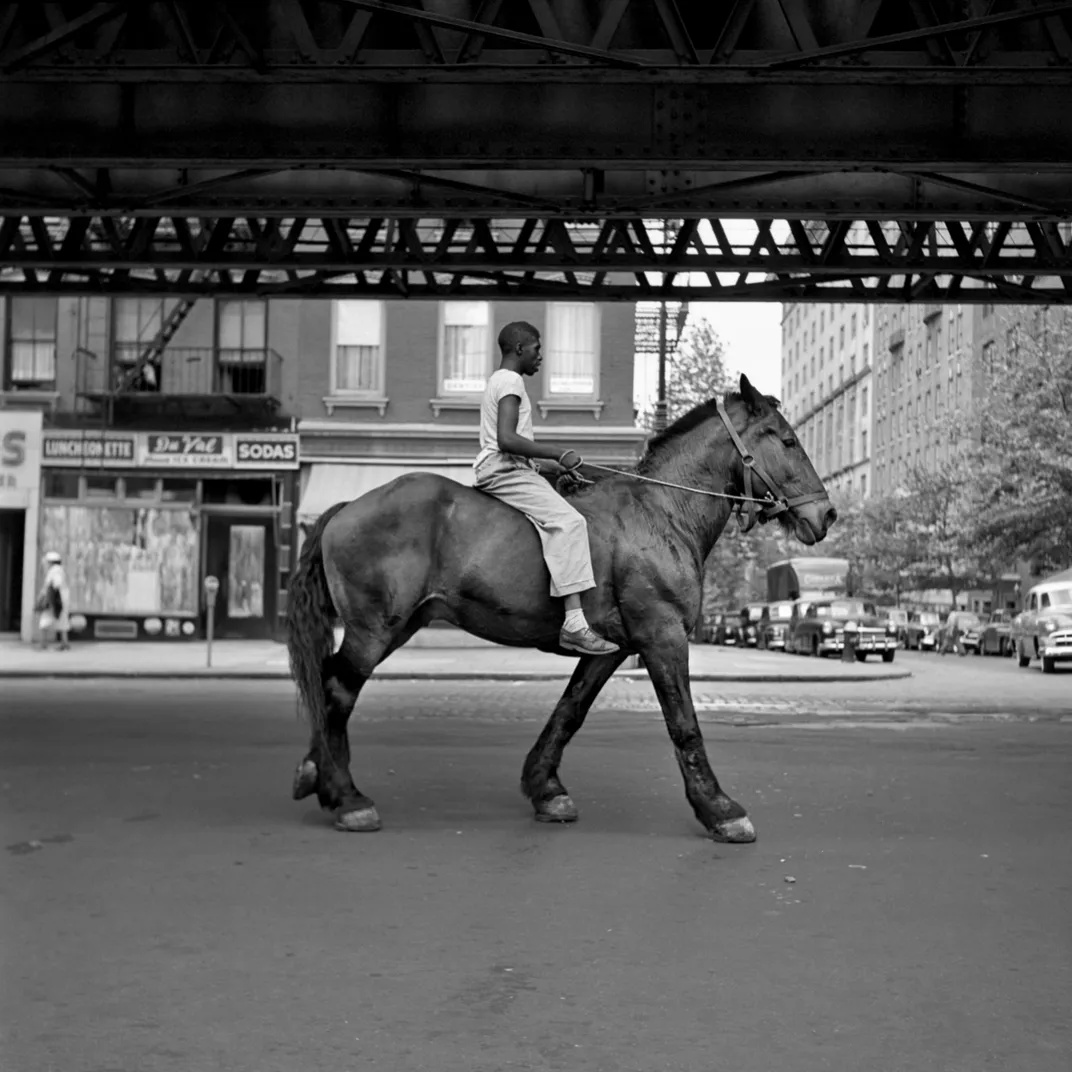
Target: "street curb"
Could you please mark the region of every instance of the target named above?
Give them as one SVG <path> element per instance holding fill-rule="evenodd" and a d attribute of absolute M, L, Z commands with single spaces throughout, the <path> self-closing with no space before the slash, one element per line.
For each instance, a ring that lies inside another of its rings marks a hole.
<path fill-rule="evenodd" d="M 226 671 L 207 668 L 202 670 L 168 671 L 138 670 L 97 670 L 43 671 L 26 669 L 0 670 L 0 680 L 11 679 L 87 680 L 92 679 L 136 680 L 290 680 L 290 675 L 284 672 L 245 670 Z M 901 680 L 912 677 L 912 671 L 894 671 L 878 675 L 850 674 L 846 675 L 730 674 L 704 673 L 690 674 L 690 682 L 761 683 L 787 684 L 794 683 L 859 683 Z M 549 681 L 569 680 L 573 670 L 558 672 L 529 671 L 505 672 L 395 671 L 375 672 L 370 680 L 419 681 Z M 649 676 L 643 671 L 623 671 L 613 676 L 619 679 L 647 681 Z"/>

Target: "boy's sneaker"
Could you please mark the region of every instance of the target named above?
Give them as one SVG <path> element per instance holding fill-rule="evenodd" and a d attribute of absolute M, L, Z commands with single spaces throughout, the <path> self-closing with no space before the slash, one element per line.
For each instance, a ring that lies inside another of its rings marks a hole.
<path fill-rule="evenodd" d="M 578 630 L 567 630 L 564 626 L 560 632 L 559 644 L 562 648 L 592 655 L 604 655 L 619 651 L 619 646 L 598 636 L 589 626 Z"/>

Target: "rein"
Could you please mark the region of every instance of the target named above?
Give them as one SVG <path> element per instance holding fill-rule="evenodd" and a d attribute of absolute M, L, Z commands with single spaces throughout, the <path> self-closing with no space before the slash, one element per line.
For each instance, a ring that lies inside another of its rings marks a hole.
<path fill-rule="evenodd" d="M 744 478 L 744 495 L 723 493 L 662 480 L 593 463 L 579 461 L 574 467 L 562 466 L 570 473 L 583 466 L 644 482 L 706 496 L 734 501 L 738 526 L 742 532 L 749 532 L 757 522 L 764 524 L 797 506 L 827 498 L 825 492 L 806 493 L 789 499 L 776 493 L 775 484 L 756 463 L 754 456 L 748 452 L 731 422 L 723 404 L 718 402 L 717 411 L 742 461 Z M 766 495 L 761 498 L 753 494 L 752 478 L 753 472 L 767 487 Z M 744 517 L 744 505 L 748 504 L 747 521 Z M 574 451 L 566 451 L 559 459 L 564 458 Z"/>

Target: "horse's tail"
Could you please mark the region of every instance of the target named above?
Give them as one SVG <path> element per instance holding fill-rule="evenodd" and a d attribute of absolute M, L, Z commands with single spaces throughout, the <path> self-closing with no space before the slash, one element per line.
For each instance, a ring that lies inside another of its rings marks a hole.
<path fill-rule="evenodd" d="M 337 612 L 329 591 L 323 565 L 322 536 L 327 523 L 348 504 L 339 502 L 321 514 L 303 545 L 297 566 L 288 586 L 287 615 L 287 642 L 291 673 L 297 687 L 300 700 L 313 726 L 319 733 L 323 733 L 327 713 L 322 680 L 323 666 L 334 652 L 334 629 Z"/>

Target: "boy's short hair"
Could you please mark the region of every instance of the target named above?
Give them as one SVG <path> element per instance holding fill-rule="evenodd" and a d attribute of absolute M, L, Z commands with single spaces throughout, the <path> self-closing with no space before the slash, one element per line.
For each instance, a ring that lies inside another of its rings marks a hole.
<path fill-rule="evenodd" d="M 509 323 L 502 328 L 498 336 L 498 345 L 502 354 L 512 351 L 518 344 L 524 344 L 532 340 L 540 339 L 540 332 L 528 322 L 519 321 Z"/>

